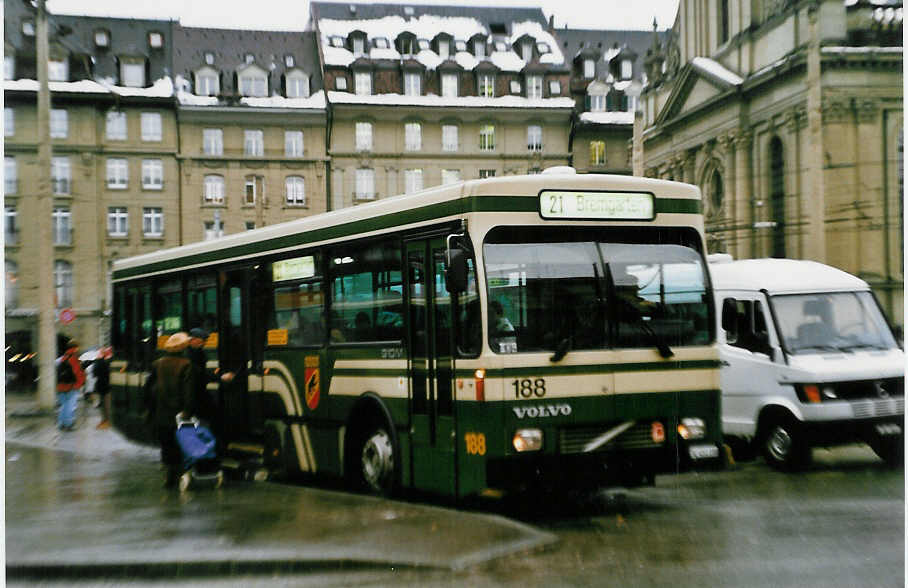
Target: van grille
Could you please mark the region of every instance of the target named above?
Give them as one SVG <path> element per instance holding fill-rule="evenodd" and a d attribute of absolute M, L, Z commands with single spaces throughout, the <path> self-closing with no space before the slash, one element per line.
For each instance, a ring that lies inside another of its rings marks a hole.
<path fill-rule="evenodd" d="M 896 398 L 875 399 L 873 400 L 869 399 L 855 400 L 851 401 L 851 405 L 856 418 L 868 418 L 904 415 L 904 397 L 898 397 Z"/>
<path fill-rule="evenodd" d="M 615 423 L 608 425 L 600 425 L 585 427 L 577 427 L 563 428 L 559 430 L 559 445 L 561 454 L 576 454 L 583 453 L 584 446 L 621 423 Z M 658 447 L 662 445 L 654 443 L 652 439 L 651 424 L 654 419 L 647 419 L 646 421 L 637 423 L 616 438 L 595 450 L 598 451 L 612 451 L 622 449 L 645 449 Z"/>

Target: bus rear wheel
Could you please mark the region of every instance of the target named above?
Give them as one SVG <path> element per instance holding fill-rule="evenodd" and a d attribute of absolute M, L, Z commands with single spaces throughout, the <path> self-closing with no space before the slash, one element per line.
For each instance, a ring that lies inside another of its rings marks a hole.
<path fill-rule="evenodd" d="M 368 430 L 360 439 L 359 447 L 354 454 L 357 458 L 355 483 L 358 488 L 372 494 L 390 496 L 394 490 L 396 475 L 397 459 L 392 438 L 384 426 L 376 426 Z"/>

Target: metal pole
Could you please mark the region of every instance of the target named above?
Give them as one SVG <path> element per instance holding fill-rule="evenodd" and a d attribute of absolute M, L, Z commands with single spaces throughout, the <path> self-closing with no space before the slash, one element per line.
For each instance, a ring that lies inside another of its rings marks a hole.
<path fill-rule="evenodd" d="M 39 406 L 44 409 L 54 408 L 56 392 L 56 372 L 55 368 L 56 346 L 53 271 L 53 246 L 51 226 L 53 207 L 50 178 L 51 164 L 51 143 L 49 133 L 50 96 L 48 81 L 48 24 L 45 0 L 37 0 L 36 40 L 37 48 L 37 73 L 39 84 L 37 100 L 37 132 L 38 136 L 37 211 L 36 219 L 38 236 L 37 266 L 38 274 L 38 355 L 39 370 L 38 399 Z"/>

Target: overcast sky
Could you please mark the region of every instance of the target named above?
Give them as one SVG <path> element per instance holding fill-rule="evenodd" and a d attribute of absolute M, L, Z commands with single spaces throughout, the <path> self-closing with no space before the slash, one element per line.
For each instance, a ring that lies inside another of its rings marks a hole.
<path fill-rule="evenodd" d="M 276 30 L 297 30 L 304 26 L 309 17 L 309 0 L 165 0 L 144 1 L 140 0 L 46 0 L 50 13 L 142 18 L 169 18 L 178 19 L 187 26 Z M 418 0 L 412 4 L 445 4 L 491 6 L 541 7 L 546 16 L 554 16 L 556 28 L 607 29 L 624 29 L 651 30 L 654 17 L 661 31 L 673 24 L 679 0 L 494 0 Z M 386 3 L 407 3 L 397 0 L 385 0 Z"/>

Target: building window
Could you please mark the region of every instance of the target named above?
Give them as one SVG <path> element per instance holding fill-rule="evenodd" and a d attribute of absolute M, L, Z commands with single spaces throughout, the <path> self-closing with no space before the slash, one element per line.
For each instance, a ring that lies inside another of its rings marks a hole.
<path fill-rule="evenodd" d="M 244 61 L 246 65 L 252 64 L 255 62 L 255 58 L 254 54 L 250 53 L 246 53 L 244 56 Z"/>
<path fill-rule="evenodd" d="M 479 147 L 480 151 L 493 151 L 495 148 L 495 129 L 494 125 L 483 125 L 480 127 L 479 140 Z"/>
<path fill-rule="evenodd" d="M 594 60 L 590 59 L 584 59 L 583 62 L 583 70 L 584 78 L 591 79 L 595 77 L 595 64 Z"/>
<path fill-rule="evenodd" d="M 360 95 L 371 95 L 372 92 L 371 87 L 371 72 L 356 72 L 354 77 L 355 89 L 355 94 Z"/>
<path fill-rule="evenodd" d="M 31 37 L 35 36 L 35 25 L 33 21 L 29 20 L 22 21 L 21 28 L 22 34 L 25 36 Z"/>
<path fill-rule="evenodd" d="M 145 66 L 144 62 L 136 63 L 131 63 L 123 62 L 120 67 L 121 85 L 129 87 L 145 87 Z"/>
<path fill-rule="evenodd" d="M 484 41 L 476 41 L 474 44 L 474 53 L 477 60 L 481 60 L 485 58 L 486 54 L 486 47 Z"/>
<path fill-rule="evenodd" d="M 263 156 L 264 152 L 263 139 L 263 130 L 244 130 L 244 155 L 249 156 Z"/>
<path fill-rule="evenodd" d="M 48 63 L 48 81 L 54 81 L 64 82 L 68 81 L 68 62 L 65 60 L 50 60 Z"/>
<path fill-rule="evenodd" d="M 455 40 L 455 52 L 466 52 L 467 50 L 467 46 L 465 41 L 461 40 Z"/>
<path fill-rule="evenodd" d="M 519 80 L 511 80 L 509 84 L 511 94 L 520 94 L 522 90 L 521 84 Z"/>
<path fill-rule="evenodd" d="M 529 151 L 542 151 L 542 127 L 538 125 L 531 125 L 527 127 L 527 147 Z"/>
<path fill-rule="evenodd" d="M 441 175 L 441 181 L 442 185 L 453 184 L 461 181 L 461 174 L 460 170 L 456 169 L 443 169 Z"/>
<path fill-rule="evenodd" d="M 4 55 L 4 79 L 9 80 L 14 79 L 15 73 L 15 57 L 11 55 Z"/>
<path fill-rule="evenodd" d="M 127 122 L 126 113 L 121 111 L 111 110 L 106 114 L 106 138 L 109 140 L 127 140 Z"/>
<path fill-rule="evenodd" d="M 104 48 L 109 46 L 110 38 L 108 31 L 104 30 L 97 30 L 94 34 L 94 42 L 96 46 L 100 48 Z"/>
<path fill-rule="evenodd" d="M 59 308 L 67 308 L 72 306 L 73 298 L 73 277 L 72 264 L 64 260 L 55 260 L 54 266 L 55 307 Z"/>
<path fill-rule="evenodd" d="M 590 164 L 594 166 L 599 166 L 604 165 L 606 160 L 605 155 L 605 141 L 590 141 Z"/>
<path fill-rule="evenodd" d="M 290 68 L 294 67 L 295 65 L 295 59 L 293 55 L 285 55 L 284 61 L 285 65 L 285 67 Z"/>
<path fill-rule="evenodd" d="M 204 60 L 206 64 L 211 65 L 215 64 L 214 63 L 214 57 L 215 59 L 214 53 L 210 52 L 205 52 L 204 56 Z"/>
<path fill-rule="evenodd" d="M 12 206 L 5 206 L 4 225 L 4 241 L 7 246 L 14 245 L 18 242 L 18 234 L 17 209 Z"/>
<path fill-rule="evenodd" d="M 141 115 L 141 137 L 143 141 L 162 141 L 162 114 L 154 112 L 143 112 Z"/>
<path fill-rule="evenodd" d="M 448 59 L 450 55 L 450 43 L 446 40 L 442 40 L 444 41 L 439 41 L 438 46 L 439 51 L 438 52 L 439 57 L 443 61 Z"/>
<path fill-rule="evenodd" d="M 159 32 L 150 32 L 148 35 L 148 42 L 150 47 L 154 49 L 159 49 L 163 47 L 163 35 Z"/>
<path fill-rule="evenodd" d="M 65 246 L 71 245 L 72 241 L 72 230 L 71 213 L 70 208 L 54 208 L 52 214 L 52 227 L 53 241 L 54 245 Z"/>
<path fill-rule="evenodd" d="M 554 80 L 549 82 L 550 90 L 550 96 L 557 96 L 561 94 L 561 85 L 560 81 Z"/>
<path fill-rule="evenodd" d="M 495 97 L 495 76 L 491 74 L 479 74 L 478 91 L 478 95 L 481 97 Z"/>
<path fill-rule="evenodd" d="M 4 190 L 6 195 L 15 194 L 18 192 L 18 185 L 17 162 L 14 156 L 5 156 Z"/>
<path fill-rule="evenodd" d="M 146 237 L 159 237 L 163 236 L 164 230 L 164 218 L 162 208 L 156 207 L 147 207 L 143 209 L 143 235 Z"/>
<path fill-rule="evenodd" d="M 126 189 L 128 185 L 128 160 L 125 158 L 107 158 L 106 167 L 107 189 Z"/>
<path fill-rule="evenodd" d="M 289 98 L 305 98 L 309 97 L 309 78 L 301 72 L 293 72 L 285 77 L 286 89 L 286 96 Z"/>
<path fill-rule="evenodd" d="M 631 59 L 623 59 L 620 64 L 620 79 L 625 80 L 630 80 L 633 76 L 633 65 Z"/>
<path fill-rule="evenodd" d="M 340 76 L 335 79 L 335 86 L 336 90 L 341 91 L 347 91 L 347 80 L 345 76 Z"/>
<path fill-rule="evenodd" d="M 404 94 L 410 96 L 417 96 L 421 95 L 421 75 L 416 72 L 406 72 L 404 75 Z"/>
<path fill-rule="evenodd" d="M 213 156 L 223 156 L 223 133 L 222 129 L 203 129 L 203 154 Z"/>
<path fill-rule="evenodd" d="M 223 204 L 225 199 L 225 186 L 223 176 L 217 175 L 206 175 L 204 179 L 204 183 L 203 204 Z"/>
<path fill-rule="evenodd" d="M 255 205 L 257 195 L 256 180 L 256 176 L 249 176 L 245 178 L 244 187 L 244 199 L 243 204 L 249 206 Z"/>
<path fill-rule="evenodd" d="M 521 43 L 521 53 L 524 63 L 528 63 L 532 61 L 533 54 L 533 50 L 534 42 L 531 40 L 526 40 Z"/>
<path fill-rule="evenodd" d="M 355 197 L 358 199 L 375 199 L 375 183 L 374 170 L 366 168 L 356 169 L 355 180 Z"/>
<path fill-rule="evenodd" d="M 421 150 L 421 124 L 416 122 L 405 123 L 405 150 L 410 151 L 417 151 Z"/>
<path fill-rule="evenodd" d="M 5 305 L 7 309 L 18 308 L 18 266 L 15 261 L 5 260 Z"/>
<path fill-rule="evenodd" d="M 195 88 L 195 94 L 201 96 L 216 96 L 219 92 L 219 77 L 217 73 L 211 70 L 206 70 L 195 74 L 196 83 Z"/>
<path fill-rule="evenodd" d="M 528 76 L 526 82 L 527 98 L 534 99 L 543 99 L 543 76 Z"/>
<path fill-rule="evenodd" d="M 442 74 L 442 97 L 458 97 L 458 74 Z"/>
<path fill-rule="evenodd" d="M 303 157 L 304 153 L 304 137 L 302 131 L 285 131 L 285 157 Z"/>
<path fill-rule="evenodd" d="M 68 134 L 68 111 L 64 109 L 52 109 L 50 113 L 50 138 L 67 138 Z"/>
<path fill-rule="evenodd" d="M 204 221 L 204 240 L 208 241 L 223 236 L 223 224 L 219 221 Z"/>
<path fill-rule="evenodd" d="M 448 152 L 454 152 L 458 151 L 459 144 L 458 133 L 458 127 L 455 125 L 442 125 L 442 150 Z"/>
<path fill-rule="evenodd" d="M 496 169 L 479 169 L 479 178 L 482 179 L 494 177 L 496 176 Z"/>
<path fill-rule="evenodd" d="M 4 107 L 4 133 L 5 137 L 10 137 L 15 135 L 15 110 L 10 107 Z"/>
<path fill-rule="evenodd" d="M 719 8 L 719 46 L 725 43 L 729 40 L 730 28 L 730 24 L 729 5 L 728 0 L 720 0 L 718 10 Z"/>
<path fill-rule="evenodd" d="M 142 163 L 142 186 L 144 189 L 159 190 L 163 189 L 163 161 L 160 159 L 144 159 Z"/>
<path fill-rule="evenodd" d="M 355 146 L 357 151 L 372 151 L 372 124 L 368 122 L 357 122 L 355 125 Z"/>
<path fill-rule="evenodd" d="M 126 207 L 108 207 L 107 228 L 108 236 L 113 237 L 126 237 L 128 234 L 128 211 Z"/>
<path fill-rule="evenodd" d="M 267 79 L 265 75 L 256 71 L 247 72 L 239 76 L 240 95 L 250 97 L 263 97 L 267 96 Z"/>
<path fill-rule="evenodd" d="M 361 57 L 364 53 L 365 39 L 361 37 L 354 37 L 352 40 L 352 45 L 354 57 Z"/>
<path fill-rule="evenodd" d="M 305 183 L 303 177 L 297 176 L 288 176 L 285 181 L 285 201 L 288 206 L 302 206 L 306 205 Z"/>
<path fill-rule="evenodd" d="M 419 191 L 423 189 L 423 173 L 421 169 L 407 169 L 404 172 L 405 194 L 410 194 Z"/>
<path fill-rule="evenodd" d="M 532 167 L 527 169 L 527 175 L 537 175 L 541 173 L 542 169 L 538 167 Z"/>
<path fill-rule="evenodd" d="M 59 156 L 57 157 L 52 157 L 51 166 L 51 181 L 53 194 L 60 195 L 67 195 L 71 193 L 71 170 L 69 158 L 65 156 Z"/>
<path fill-rule="evenodd" d="M 607 107 L 607 95 L 589 95 L 589 102 L 590 106 L 589 108 L 590 112 L 605 112 Z"/>
<path fill-rule="evenodd" d="M 245 221 L 244 226 L 247 231 L 256 229 L 255 228 L 255 222 L 253 221 Z"/>

